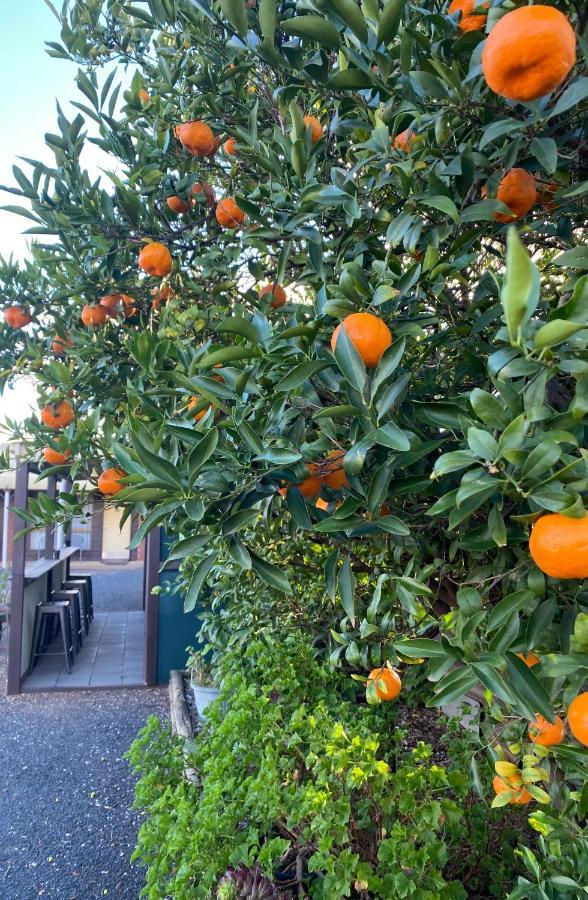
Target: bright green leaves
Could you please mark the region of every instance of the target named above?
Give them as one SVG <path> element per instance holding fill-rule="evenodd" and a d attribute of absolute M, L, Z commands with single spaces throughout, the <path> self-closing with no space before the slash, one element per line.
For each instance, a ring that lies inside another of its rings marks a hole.
<path fill-rule="evenodd" d="M 377 39 L 379 43 L 387 45 L 396 37 L 404 8 L 406 4 L 406 0 L 387 0 L 382 11 L 378 27 Z"/>
<path fill-rule="evenodd" d="M 516 229 L 513 225 L 508 232 L 507 243 L 506 275 L 501 295 L 501 299 L 508 330 L 510 342 L 513 346 L 518 346 L 520 342 L 520 330 L 536 309 L 539 299 L 539 273 L 521 242 Z"/>
<path fill-rule="evenodd" d="M 280 26 L 287 34 L 308 39 L 328 48 L 338 48 L 340 44 L 339 34 L 335 26 L 326 19 L 320 16 L 314 15 L 304 15 L 281 21 Z"/>
<path fill-rule="evenodd" d="M 220 0 L 220 4 L 223 14 L 241 38 L 246 37 L 248 28 L 246 0 Z"/>

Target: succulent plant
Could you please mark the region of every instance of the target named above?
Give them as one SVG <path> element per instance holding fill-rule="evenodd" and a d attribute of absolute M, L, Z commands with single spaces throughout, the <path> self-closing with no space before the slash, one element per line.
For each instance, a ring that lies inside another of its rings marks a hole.
<path fill-rule="evenodd" d="M 279 895 L 273 882 L 262 873 L 260 866 L 256 863 L 253 867 L 242 865 L 235 869 L 231 869 L 226 872 L 219 885 L 217 896 L 218 900 L 268 900 L 279 900 Z M 232 887 L 234 892 L 229 892 Z"/>

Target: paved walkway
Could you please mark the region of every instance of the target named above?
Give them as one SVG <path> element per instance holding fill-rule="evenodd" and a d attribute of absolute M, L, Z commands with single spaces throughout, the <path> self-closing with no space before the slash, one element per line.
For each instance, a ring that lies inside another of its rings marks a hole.
<path fill-rule="evenodd" d="M 31 673 L 23 683 L 23 690 L 38 690 L 109 687 L 139 685 L 144 683 L 144 612 L 132 611 L 96 612 L 94 618 L 89 627 L 89 633 L 83 637 L 83 645 L 79 653 L 75 654 L 71 674 L 66 671 L 60 633 L 38 659 Z"/>

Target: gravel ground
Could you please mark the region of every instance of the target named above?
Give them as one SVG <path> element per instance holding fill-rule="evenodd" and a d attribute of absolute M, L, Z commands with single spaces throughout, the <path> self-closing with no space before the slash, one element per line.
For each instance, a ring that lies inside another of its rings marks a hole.
<path fill-rule="evenodd" d="M 139 610 L 143 608 L 142 601 L 143 579 L 143 562 L 132 562 L 125 565 L 106 565 L 83 561 L 79 563 L 72 562 L 71 571 L 74 576 L 77 567 L 82 572 L 92 573 L 93 595 L 94 608 L 102 611 L 114 611 Z"/>
<path fill-rule="evenodd" d="M 123 755 L 150 713 L 166 719 L 168 712 L 166 688 L 22 695 L 16 698 L 0 697 L 0 862 L 0 899 L 5 900 L 33 900 L 39 896 L 52 900 L 95 900 L 109 896 L 116 900 L 137 900 L 143 881 L 142 868 L 129 862 L 140 821 L 139 813 L 131 810 L 134 780 Z M 3 695 L 5 659 L 0 658 L 0 686 Z M 0 643 L 0 657 L 5 656 L 5 633 Z"/>

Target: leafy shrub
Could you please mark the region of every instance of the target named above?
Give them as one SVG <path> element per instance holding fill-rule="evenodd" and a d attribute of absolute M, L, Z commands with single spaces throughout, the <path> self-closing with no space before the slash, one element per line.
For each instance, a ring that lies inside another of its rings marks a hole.
<path fill-rule="evenodd" d="M 148 816 L 141 829 L 136 855 L 149 865 L 145 896 L 153 899 L 169 896 L 179 900 L 211 896 L 222 874 L 231 866 L 259 864 L 286 892 L 297 885 L 296 870 L 310 898 L 354 897 L 357 892 L 375 898 L 466 898 L 462 879 L 468 874 L 468 885 L 482 884 L 487 896 L 503 897 L 511 874 L 501 861 L 499 813 L 492 812 L 474 796 L 466 761 L 474 738 L 452 734 L 450 746 L 451 765 L 446 769 L 431 761 L 431 749 L 421 741 L 408 753 L 400 750 L 402 732 L 393 726 L 398 710 L 389 703 L 375 709 L 359 703 L 349 682 L 315 659 L 305 640 L 291 636 L 271 643 L 255 642 L 246 651 L 228 655 L 221 666 L 223 676 L 221 694 L 208 710 L 203 730 L 189 748 L 189 762 L 201 780 L 198 784 L 177 777 L 183 758 L 181 745 L 168 737 L 157 722 L 151 721 L 133 748 L 130 759 L 140 775 L 136 804 L 147 808 Z"/>

